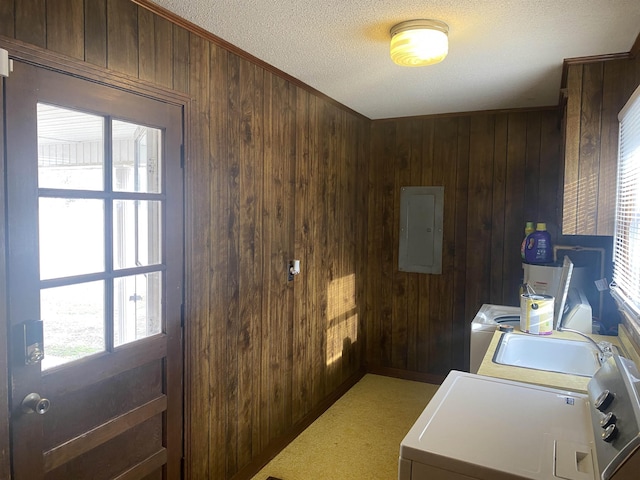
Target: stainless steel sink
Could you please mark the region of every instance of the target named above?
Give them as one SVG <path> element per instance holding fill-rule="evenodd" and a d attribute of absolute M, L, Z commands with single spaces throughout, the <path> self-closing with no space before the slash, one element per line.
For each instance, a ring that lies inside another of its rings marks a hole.
<path fill-rule="evenodd" d="M 493 358 L 494 363 L 533 369 L 581 376 L 592 377 L 600 366 L 600 359 L 598 350 L 590 343 L 565 339 L 509 333 L 504 333 L 501 338 Z"/>

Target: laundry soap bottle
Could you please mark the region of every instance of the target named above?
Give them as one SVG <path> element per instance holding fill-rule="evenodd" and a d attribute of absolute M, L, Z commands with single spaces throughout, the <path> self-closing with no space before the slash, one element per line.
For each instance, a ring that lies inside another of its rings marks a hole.
<path fill-rule="evenodd" d="M 528 221 L 527 223 L 526 221 L 525 230 L 524 228 L 525 235 L 521 244 L 521 256 L 524 261 L 525 259 L 525 250 L 526 242 L 528 235 L 529 235 L 535 231 L 534 227 L 533 226 L 533 222 Z"/>
<path fill-rule="evenodd" d="M 537 223 L 536 230 L 525 238 L 524 259 L 527 263 L 534 264 L 546 264 L 552 262 L 552 248 L 550 236 L 546 229 L 546 223 Z"/>

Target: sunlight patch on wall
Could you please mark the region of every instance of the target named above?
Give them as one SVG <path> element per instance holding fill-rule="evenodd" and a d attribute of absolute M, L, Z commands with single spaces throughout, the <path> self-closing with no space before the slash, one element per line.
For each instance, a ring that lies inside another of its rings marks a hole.
<path fill-rule="evenodd" d="M 355 273 L 332 281 L 328 285 L 327 312 L 328 323 L 327 328 L 327 335 L 326 364 L 330 365 L 341 359 L 345 350 L 349 349 L 357 340 L 358 328 L 358 318 L 356 308 L 356 298 Z"/>

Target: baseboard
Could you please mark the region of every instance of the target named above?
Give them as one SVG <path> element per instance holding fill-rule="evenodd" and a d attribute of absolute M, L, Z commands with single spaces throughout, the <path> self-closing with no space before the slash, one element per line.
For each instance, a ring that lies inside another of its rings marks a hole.
<path fill-rule="evenodd" d="M 362 378 L 367 372 L 365 368 L 361 368 L 344 382 L 334 391 L 297 423 L 290 431 L 274 440 L 271 443 L 265 450 L 235 474 L 230 480 L 247 480 L 253 477 L 270 461 L 278 454 L 301 433 L 319 417 Z"/>
<path fill-rule="evenodd" d="M 411 371 L 387 367 L 368 365 L 367 368 L 367 373 L 375 374 L 379 375 L 392 377 L 406 380 L 410 380 L 439 385 L 443 382 L 446 375 L 436 375 L 427 373 Z"/>

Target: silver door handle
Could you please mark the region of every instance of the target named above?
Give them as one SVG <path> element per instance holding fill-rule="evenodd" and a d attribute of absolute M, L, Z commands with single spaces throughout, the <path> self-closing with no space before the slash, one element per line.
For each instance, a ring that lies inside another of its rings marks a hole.
<path fill-rule="evenodd" d="M 27 414 L 32 413 L 37 413 L 41 415 L 46 414 L 50 407 L 50 401 L 45 398 L 41 398 L 39 394 L 35 393 L 30 393 L 23 399 L 22 404 L 22 411 Z"/>

